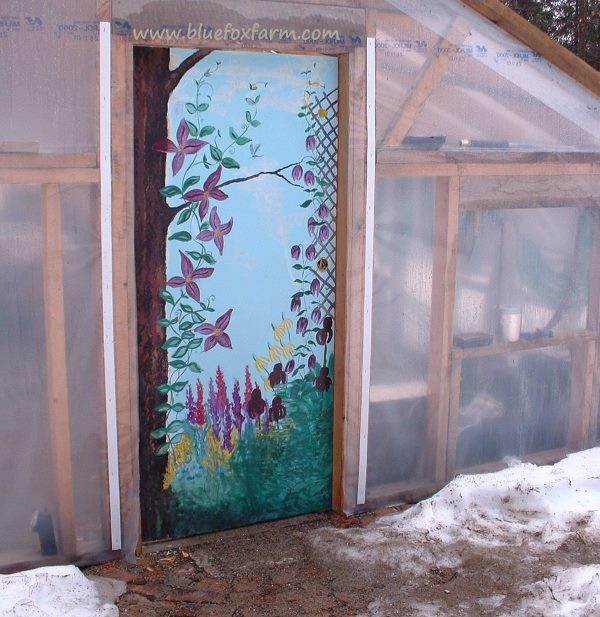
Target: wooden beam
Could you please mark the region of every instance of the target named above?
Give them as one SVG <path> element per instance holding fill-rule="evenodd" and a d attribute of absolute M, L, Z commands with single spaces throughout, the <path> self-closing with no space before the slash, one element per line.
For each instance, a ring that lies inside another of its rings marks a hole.
<path fill-rule="evenodd" d="M 24 170 L 39 169 L 66 168 L 90 168 L 97 167 L 97 155 L 94 151 L 89 153 L 75 154 L 42 154 L 12 153 L 0 153 L 0 170 L 9 169 L 19 169 Z"/>
<path fill-rule="evenodd" d="M 54 488 L 56 501 L 55 520 L 58 536 L 60 552 L 67 558 L 76 555 L 76 524 L 73 488 L 69 407 L 69 401 L 64 300 L 63 267 L 60 189 L 57 184 L 47 184 L 42 187 L 43 278 L 47 381 L 47 391 Z"/>
<path fill-rule="evenodd" d="M 413 86 L 398 113 L 394 122 L 383 139 L 383 144 L 394 147 L 399 146 L 410 130 L 431 94 L 439 85 L 451 61 L 451 56 L 447 54 L 435 55 L 431 54 L 425 63 L 419 77 Z M 448 33 L 437 41 L 435 48 L 445 47 L 456 45 L 458 41 L 462 42 L 468 33 L 468 23 L 462 17 L 458 17 L 450 27 Z"/>
<path fill-rule="evenodd" d="M 600 97 L 600 73 L 574 54 L 558 43 L 498 0 L 461 0 L 467 5 L 485 17 L 551 62 L 560 69 Z"/>
<path fill-rule="evenodd" d="M 447 454 L 446 473 L 446 480 L 448 481 L 454 477 L 454 471 L 456 463 L 458 426 L 460 405 L 460 398 L 462 371 L 462 360 L 453 358 L 451 363 L 450 390 L 449 406 Z"/>
<path fill-rule="evenodd" d="M 426 437 L 422 455 L 422 467 L 426 479 L 438 483 L 444 483 L 446 476 L 449 419 L 450 379 L 456 274 L 456 257 L 459 205 L 459 178 L 455 176 L 448 178 L 438 178 L 436 182 L 436 198 L 434 232 L 434 243 L 431 316 L 429 356 Z"/>
<path fill-rule="evenodd" d="M 499 209 L 505 210 L 514 209 L 551 208 L 560 208 L 564 207 L 581 208 L 596 208 L 600 206 L 600 197 L 596 198 L 591 197 L 580 199 L 576 198 L 552 197 L 542 197 L 506 198 L 492 194 L 488 199 L 474 200 L 461 202 L 461 210 L 466 211 L 492 210 Z"/>
<path fill-rule="evenodd" d="M 99 169 L 95 168 L 51 168 L 47 169 L 0 169 L 0 184 L 25 184 L 29 185 L 50 184 L 95 184 L 99 183 Z"/>

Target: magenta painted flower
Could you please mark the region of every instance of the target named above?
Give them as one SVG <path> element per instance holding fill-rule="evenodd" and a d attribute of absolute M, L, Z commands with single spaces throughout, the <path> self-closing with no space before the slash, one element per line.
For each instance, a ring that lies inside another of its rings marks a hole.
<path fill-rule="evenodd" d="M 311 293 L 315 296 L 319 294 L 321 286 L 320 282 L 318 279 L 314 279 L 311 283 L 310 288 Z"/>
<path fill-rule="evenodd" d="M 293 180 L 297 181 L 301 179 L 303 175 L 303 169 L 301 165 L 295 165 L 293 169 L 292 170 L 292 176 Z"/>
<path fill-rule="evenodd" d="M 177 174 L 183 166 L 184 160 L 186 155 L 197 153 L 202 148 L 207 145 L 207 142 L 196 139 L 188 139 L 189 135 L 189 129 L 187 123 L 182 119 L 177 130 L 176 139 L 177 137 L 177 144 L 167 138 L 156 142 L 153 146 L 154 150 L 166 153 L 175 153 L 172 162 L 172 169 L 173 175 Z"/>
<path fill-rule="evenodd" d="M 309 234 L 313 234 L 315 231 L 317 224 L 315 219 L 312 216 L 308 219 L 307 223 L 307 227 L 308 231 Z"/>
<path fill-rule="evenodd" d="M 214 347 L 217 343 L 223 347 L 232 349 L 232 344 L 230 338 L 225 331 L 229 324 L 231 315 L 233 309 L 230 309 L 217 319 L 214 325 L 212 324 L 204 323 L 194 329 L 195 331 L 208 336 L 205 341 L 204 346 L 204 352 L 208 351 Z"/>
<path fill-rule="evenodd" d="M 301 253 L 301 249 L 298 245 L 294 245 L 291 249 L 291 257 L 295 260 L 299 259 Z"/>
<path fill-rule="evenodd" d="M 306 258 L 310 261 L 314 260 L 316 256 L 316 250 L 313 244 L 311 244 L 306 248 L 305 253 Z M 309 229 L 310 231 L 310 226 Z"/>
<path fill-rule="evenodd" d="M 181 250 L 180 252 L 181 260 L 181 268 L 182 276 L 177 276 L 170 278 L 167 282 L 167 286 L 178 288 L 184 286 L 186 294 L 198 302 L 200 301 L 200 290 L 196 282 L 197 279 L 206 278 L 212 275 L 214 270 L 213 268 L 198 268 L 194 269 L 192 262 Z"/>
<path fill-rule="evenodd" d="M 319 207 L 317 212 L 318 216 L 322 219 L 325 219 L 329 214 L 329 209 L 325 205 L 321 203 Z"/>
<path fill-rule="evenodd" d="M 231 230 L 233 225 L 233 219 L 230 219 L 227 223 L 222 224 L 217 212 L 217 208 L 213 206 L 209 219 L 212 230 L 203 230 L 195 237 L 202 241 L 214 241 L 221 255 L 223 254 L 224 244 L 224 236 L 228 234 Z"/>
<path fill-rule="evenodd" d="M 300 317 L 297 322 L 296 331 L 296 333 L 302 336 L 304 335 L 307 329 L 308 325 L 308 321 L 306 317 Z"/>
<path fill-rule="evenodd" d="M 314 185 L 315 181 L 315 176 L 313 172 L 309 170 L 304 175 L 304 181 L 306 185 L 310 186 Z"/>
<path fill-rule="evenodd" d="M 316 148 L 317 143 L 314 135 L 311 135 L 306 138 L 305 144 L 307 152 L 308 151 L 314 151 Z"/>
<path fill-rule="evenodd" d="M 201 220 L 205 217 L 209 207 L 209 199 L 213 199 L 219 201 L 223 201 L 229 196 L 217 187 L 221 178 L 222 168 L 220 164 L 216 171 L 210 174 L 204 183 L 202 190 L 198 189 L 194 189 L 184 194 L 183 198 L 190 202 L 198 202 Z"/>
<path fill-rule="evenodd" d="M 299 311 L 301 307 L 301 304 L 300 297 L 296 296 L 294 296 L 291 301 L 290 310 L 294 312 Z"/>
<path fill-rule="evenodd" d="M 309 370 L 312 370 L 315 366 L 316 362 L 316 358 L 314 354 L 311 354 L 308 359 L 307 363 Z"/>
<path fill-rule="evenodd" d="M 329 229 L 327 225 L 322 225 L 319 230 L 319 240 L 324 241 L 328 239 L 330 234 Z"/>
<path fill-rule="evenodd" d="M 322 316 L 321 310 L 319 307 L 315 307 L 311 313 L 311 317 L 312 321 L 318 324 L 321 322 Z"/>

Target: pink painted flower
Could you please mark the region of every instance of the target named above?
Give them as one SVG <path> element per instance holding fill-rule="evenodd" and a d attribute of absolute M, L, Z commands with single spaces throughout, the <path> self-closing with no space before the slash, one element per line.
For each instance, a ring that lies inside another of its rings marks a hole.
<path fill-rule="evenodd" d="M 321 322 L 322 316 L 321 310 L 320 307 L 315 307 L 311 313 L 311 317 L 312 321 L 318 324 Z"/>
<path fill-rule="evenodd" d="M 152 147 L 154 150 L 166 153 L 175 153 L 172 162 L 172 169 L 173 175 L 177 174 L 183 166 L 184 160 L 186 155 L 197 153 L 202 148 L 207 145 L 207 142 L 195 139 L 188 139 L 189 135 L 189 129 L 186 121 L 182 119 L 177 130 L 176 138 L 177 144 L 167 138 L 156 142 Z"/>
<path fill-rule="evenodd" d="M 291 255 L 292 259 L 297 260 L 300 256 L 301 251 L 300 246 L 296 245 L 293 245 L 291 249 Z"/>
<path fill-rule="evenodd" d="M 230 337 L 225 331 L 229 324 L 231 315 L 233 309 L 229 309 L 216 320 L 215 324 L 204 323 L 194 329 L 195 331 L 208 336 L 205 341 L 204 346 L 204 352 L 208 351 L 214 347 L 217 343 L 223 347 L 231 349 L 232 345 Z"/>
<path fill-rule="evenodd" d="M 314 151 L 316 148 L 317 143 L 314 135 L 309 135 L 306 139 L 305 144 L 306 150 L 309 151 Z"/>
<path fill-rule="evenodd" d="M 309 170 L 304 175 L 304 181 L 307 186 L 311 186 L 314 185 L 315 181 L 315 176 L 313 172 Z"/>
<path fill-rule="evenodd" d="M 217 208 L 213 206 L 209 219 L 212 230 L 203 230 L 196 236 L 198 240 L 205 241 L 214 241 L 221 255 L 223 254 L 224 244 L 224 236 L 228 234 L 231 230 L 233 225 L 233 219 L 230 219 L 227 223 L 222 224 L 217 212 Z"/>
<path fill-rule="evenodd" d="M 311 244 L 306 248 L 305 253 L 306 258 L 310 261 L 314 260 L 316 256 L 316 250 L 313 244 Z M 310 225 L 309 227 L 309 233 L 311 230 Z M 314 228 L 313 226 L 313 230 L 314 232 Z"/>
<path fill-rule="evenodd" d="M 321 285 L 319 280 L 315 278 L 311 283 L 310 288 L 312 295 L 314 296 L 318 295 L 320 291 Z"/>
<path fill-rule="evenodd" d="M 307 224 L 308 234 L 313 234 L 317 225 L 316 220 L 312 216 L 308 219 Z"/>
<path fill-rule="evenodd" d="M 181 268 L 182 276 L 177 276 L 170 278 L 167 282 L 167 286 L 178 288 L 179 287 L 184 287 L 187 294 L 192 298 L 198 302 L 200 301 L 200 290 L 196 282 L 197 279 L 206 278 L 212 275 L 214 270 L 213 268 L 198 268 L 194 269 L 192 262 L 181 250 L 180 252 L 181 260 Z"/>
<path fill-rule="evenodd" d="M 296 296 L 294 296 L 291 301 L 290 310 L 294 312 L 296 312 L 300 310 L 301 306 L 301 302 L 300 297 Z"/>
<path fill-rule="evenodd" d="M 297 181 L 301 179 L 303 175 L 303 169 L 301 165 L 295 165 L 293 169 L 292 170 L 292 176 L 293 180 Z"/>
<path fill-rule="evenodd" d="M 320 227 L 319 232 L 319 238 L 322 242 L 328 239 L 330 234 L 328 226 L 325 224 Z"/>
<path fill-rule="evenodd" d="M 321 203 L 319 207 L 317 212 L 318 216 L 322 219 L 325 219 L 330 214 L 329 209 L 325 205 Z"/>
<path fill-rule="evenodd" d="M 302 336 L 304 335 L 307 329 L 308 325 L 308 321 L 306 317 L 300 317 L 297 322 L 296 331 L 296 333 Z"/>
<path fill-rule="evenodd" d="M 220 164 L 216 171 L 210 174 L 204 183 L 202 190 L 198 189 L 194 189 L 184 194 L 183 198 L 190 202 L 199 202 L 200 219 L 204 219 L 209 207 L 209 199 L 214 199 L 218 201 L 223 201 L 229 196 L 217 187 L 221 178 L 222 168 Z"/>
<path fill-rule="evenodd" d="M 311 354 L 308 359 L 307 363 L 309 370 L 311 370 L 315 367 L 316 363 L 316 358 L 314 354 Z"/>

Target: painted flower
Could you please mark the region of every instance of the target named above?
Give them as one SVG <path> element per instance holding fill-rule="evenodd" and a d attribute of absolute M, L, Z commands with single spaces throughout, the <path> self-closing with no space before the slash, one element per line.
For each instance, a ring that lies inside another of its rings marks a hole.
<path fill-rule="evenodd" d="M 292 359 L 290 359 L 287 363 L 284 370 L 285 370 L 286 373 L 289 374 L 294 370 L 295 366 L 295 361 Z"/>
<path fill-rule="evenodd" d="M 313 234 L 317 226 L 316 220 L 312 216 L 308 219 L 307 224 L 308 234 Z"/>
<path fill-rule="evenodd" d="M 167 138 L 157 142 L 151 147 L 157 151 L 167 153 L 175 153 L 172 162 L 172 168 L 173 176 L 177 174 L 183 166 L 185 155 L 194 154 L 207 145 L 207 142 L 196 139 L 189 139 L 189 129 L 186 121 L 182 119 L 176 133 L 177 144 Z"/>
<path fill-rule="evenodd" d="M 259 372 L 266 369 L 269 364 L 269 359 L 263 356 L 258 356 L 258 357 L 253 354 L 253 357 L 255 361 L 255 366 L 257 370 Z"/>
<path fill-rule="evenodd" d="M 310 370 L 311 370 L 315 367 L 316 363 L 316 356 L 313 354 L 311 354 L 308 359 L 307 363 L 309 371 Z"/>
<path fill-rule="evenodd" d="M 288 358 L 289 357 L 293 354 L 295 349 L 293 344 L 291 342 L 287 342 L 281 346 L 282 354 L 284 358 Z"/>
<path fill-rule="evenodd" d="M 269 419 L 272 421 L 278 422 L 283 419 L 286 415 L 286 407 L 282 404 L 282 400 L 280 396 L 275 396 L 273 399 L 272 404 L 269 410 Z"/>
<path fill-rule="evenodd" d="M 313 135 L 309 135 L 306 139 L 305 144 L 306 150 L 309 151 L 314 151 L 316 148 L 317 143 L 316 141 L 316 137 Z"/>
<path fill-rule="evenodd" d="M 216 320 L 215 324 L 204 323 L 194 329 L 195 331 L 208 336 L 205 341 L 204 346 L 204 352 L 208 351 L 214 347 L 217 343 L 223 347 L 232 349 L 232 344 L 229 336 L 225 331 L 229 324 L 231 315 L 233 309 L 229 309 Z"/>
<path fill-rule="evenodd" d="M 190 202 L 198 202 L 201 220 L 205 217 L 209 207 L 209 199 L 213 199 L 219 201 L 223 201 L 229 196 L 217 187 L 221 177 L 222 167 L 220 164 L 216 171 L 210 174 L 204 183 L 202 190 L 198 189 L 194 189 L 184 194 L 183 198 Z"/>
<path fill-rule="evenodd" d="M 303 170 L 302 166 L 298 164 L 293 167 L 292 172 L 292 176 L 293 180 L 297 181 L 301 179 L 303 175 Z"/>
<path fill-rule="evenodd" d="M 311 244 L 306 248 L 305 253 L 306 259 L 310 261 L 314 260 L 316 256 L 316 250 L 313 244 Z"/>
<path fill-rule="evenodd" d="M 274 361 L 280 358 L 282 354 L 282 350 L 279 346 L 268 343 L 269 357 L 272 361 Z"/>
<path fill-rule="evenodd" d="M 328 216 L 330 212 L 328 208 L 322 202 L 319 207 L 317 212 L 318 216 L 322 219 L 324 219 Z"/>
<path fill-rule="evenodd" d="M 212 275 L 214 270 L 213 268 L 198 268 L 194 269 L 192 262 L 181 250 L 180 252 L 181 260 L 181 268 L 182 276 L 177 276 L 170 278 L 167 282 L 167 286 L 178 288 L 184 286 L 186 294 L 198 302 L 200 301 L 200 290 L 196 282 L 197 279 L 206 278 Z"/>
<path fill-rule="evenodd" d="M 233 225 L 233 217 L 226 223 L 222 224 L 216 207 L 213 207 L 210 214 L 209 220 L 212 230 L 203 230 L 195 237 L 199 240 L 204 241 L 214 241 L 221 255 L 223 254 L 224 244 L 224 236 L 231 232 Z"/>
<path fill-rule="evenodd" d="M 320 323 L 321 321 L 322 316 L 320 307 L 315 307 L 312 312 L 311 317 L 312 321 L 316 323 Z"/>
<path fill-rule="evenodd" d="M 327 118 L 328 113 L 327 110 L 322 107 L 320 107 L 318 111 L 318 117 L 322 119 Z"/>
<path fill-rule="evenodd" d="M 247 405 L 247 412 L 249 417 L 254 420 L 260 417 L 265 410 L 266 406 L 266 402 L 262 399 L 262 395 L 261 391 L 259 387 L 255 387 L 252 391 L 250 399 Z"/>
<path fill-rule="evenodd" d="M 300 246 L 296 245 L 293 245 L 291 249 L 291 255 L 292 259 L 296 260 L 299 259 L 301 252 Z"/>
<path fill-rule="evenodd" d="M 309 170 L 304 175 L 304 181 L 306 185 L 310 186 L 314 185 L 315 181 L 315 176 L 313 172 Z"/>
<path fill-rule="evenodd" d="M 308 321 L 306 317 L 300 317 L 297 322 L 296 329 L 296 333 L 302 336 L 304 335 L 307 329 L 308 325 Z"/>
<path fill-rule="evenodd" d="M 327 225 L 322 225 L 319 230 L 319 240 L 324 241 L 328 239 L 330 234 L 329 229 Z"/>
<path fill-rule="evenodd" d="M 321 284 L 319 280 L 315 278 L 311 283 L 310 288 L 310 290 L 313 296 L 315 296 L 319 294 L 321 288 Z"/>
<path fill-rule="evenodd" d="M 322 392 L 328 390 L 332 383 L 332 381 L 329 377 L 329 369 L 326 367 L 321 368 L 318 378 L 317 376 L 314 381 L 315 387 L 319 392 Z"/>
<path fill-rule="evenodd" d="M 330 316 L 326 316 L 323 320 L 322 328 L 317 332 L 316 339 L 318 344 L 323 345 L 332 340 L 333 336 L 333 331 L 332 327 L 334 322 Z"/>
<path fill-rule="evenodd" d="M 300 310 L 301 306 L 301 301 L 299 296 L 294 296 L 291 301 L 290 310 L 294 312 L 296 312 Z"/>
<path fill-rule="evenodd" d="M 273 369 L 269 375 L 269 383 L 272 389 L 277 385 L 281 384 L 286 383 L 287 379 L 286 373 L 283 370 L 282 363 L 276 363 L 273 368 Z"/>

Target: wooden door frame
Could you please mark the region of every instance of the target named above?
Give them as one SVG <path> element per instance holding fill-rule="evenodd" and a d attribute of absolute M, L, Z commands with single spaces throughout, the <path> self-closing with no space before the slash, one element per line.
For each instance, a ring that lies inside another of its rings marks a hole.
<path fill-rule="evenodd" d="M 335 338 L 333 448 L 332 509 L 338 512 L 355 510 L 358 466 L 364 285 L 364 224 L 366 197 L 366 50 L 363 40 L 361 46 L 341 52 L 333 46 L 330 50 L 291 49 L 289 44 L 270 42 L 267 49 L 288 53 L 332 55 L 338 57 L 338 173 L 337 206 Z M 112 149 L 115 343 L 117 404 L 123 529 L 125 534 L 140 529 L 139 472 L 139 457 L 137 322 L 134 240 L 134 202 L 133 41 L 127 36 L 112 35 Z M 167 47 L 191 47 L 158 40 L 139 42 L 144 46 Z M 111 21 L 110 1 L 102 0 L 98 18 Z M 258 44 L 242 48 L 239 44 L 225 43 L 217 48 L 260 51 L 262 46 Z M 211 46 L 195 45 L 194 49 L 218 49 Z"/>

